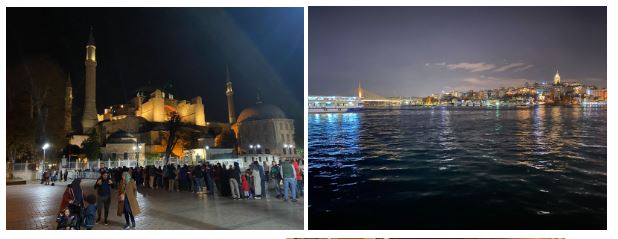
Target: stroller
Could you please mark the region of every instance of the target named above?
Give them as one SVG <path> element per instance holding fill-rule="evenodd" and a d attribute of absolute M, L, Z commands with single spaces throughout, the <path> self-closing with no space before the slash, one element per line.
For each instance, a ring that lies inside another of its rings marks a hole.
<path fill-rule="evenodd" d="M 78 219 L 75 215 L 71 214 L 71 210 L 68 207 L 59 212 L 59 213 L 56 219 L 57 225 L 57 230 L 77 230 L 78 228 Z"/>

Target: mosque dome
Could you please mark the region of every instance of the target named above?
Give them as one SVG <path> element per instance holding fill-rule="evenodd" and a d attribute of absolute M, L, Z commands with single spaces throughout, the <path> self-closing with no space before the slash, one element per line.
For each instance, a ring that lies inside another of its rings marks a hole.
<path fill-rule="evenodd" d="M 237 121 L 238 122 L 269 119 L 282 119 L 286 118 L 282 110 L 278 107 L 270 104 L 259 103 L 255 105 L 244 109 L 240 114 Z"/>
<path fill-rule="evenodd" d="M 136 137 L 133 135 L 123 130 L 118 130 L 110 135 L 107 140 L 107 143 L 115 144 L 119 144 L 136 143 L 137 141 Z"/>

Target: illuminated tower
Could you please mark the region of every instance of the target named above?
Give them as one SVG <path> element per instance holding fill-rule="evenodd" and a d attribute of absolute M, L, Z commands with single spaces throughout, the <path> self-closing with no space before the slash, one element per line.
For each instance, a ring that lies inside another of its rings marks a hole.
<path fill-rule="evenodd" d="M 359 81 L 357 92 L 358 96 L 358 98 L 362 98 L 363 96 L 361 84 Z"/>
<path fill-rule="evenodd" d="M 96 57 L 96 49 L 95 42 L 93 34 L 93 30 L 91 26 L 89 38 L 86 48 L 85 71 L 85 88 L 84 109 L 82 119 L 82 125 L 84 133 L 88 133 L 96 125 L 98 121 L 96 107 L 96 68 L 97 64 Z"/>
<path fill-rule="evenodd" d="M 230 124 L 234 124 L 236 121 L 236 117 L 234 103 L 232 84 L 230 80 L 229 68 L 226 65 L 226 69 L 227 87 L 226 92 L 228 108 L 228 112 L 229 122 Z"/>
<path fill-rule="evenodd" d="M 560 83 L 560 76 L 558 72 L 558 69 L 554 77 L 554 85 L 559 85 Z"/>
<path fill-rule="evenodd" d="M 70 73 L 69 74 L 66 82 L 65 91 L 65 112 L 64 117 L 65 121 L 64 126 L 65 133 L 71 133 L 72 129 L 72 102 L 73 98 L 72 93 L 72 86 L 71 82 Z"/>

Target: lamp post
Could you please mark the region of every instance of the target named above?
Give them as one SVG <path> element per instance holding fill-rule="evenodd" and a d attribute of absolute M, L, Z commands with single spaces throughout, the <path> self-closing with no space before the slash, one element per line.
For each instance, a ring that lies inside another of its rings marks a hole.
<path fill-rule="evenodd" d="M 43 151 L 43 161 L 41 167 L 42 165 L 42 171 L 40 172 L 44 172 L 45 168 L 46 154 L 46 149 L 50 147 L 49 143 L 45 143 L 42 147 Z"/>
<path fill-rule="evenodd" d="M 251 151 L 253 151 L 254 145 L 249 144 L 251 145 L 249 145 L 250 148 L 250 153 L 253 153 Z"/>
<path fill-rule="evenodd" d="M 260 144 L 258 144 L 256 145 L 257 151 L 257 153 L 261 153 L 260 147 L 261 148 Z"/>
<path fill-rule="evenodd" d="M 204 163 L 208 160 L 209 156 L 208 158 L 208 153 L 209 147 L 207 144 L 205 147 L 204 159 Z"/>
<path fill-rule="evenodd" d="M 139 153 L 141 152 L 142 146 L 138 143 L 137 142 L 135 147 L 134 145 L 133 148 L 135 155 L 136 163 L 136 167 L 139 167 Z"/>

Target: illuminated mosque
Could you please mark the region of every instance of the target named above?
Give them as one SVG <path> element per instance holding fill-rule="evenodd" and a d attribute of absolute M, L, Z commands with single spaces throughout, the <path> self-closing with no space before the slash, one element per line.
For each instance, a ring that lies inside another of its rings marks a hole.
<path fill-rule="evenodd" d="M 202 99 L 199 95 L 189 100 L 179 99 L 172 93 L 158 88 L 142 89 L 138 90 L 129 102 L 109 106 L 99 115 L 96 109 L 96 70 L 97 66 L 96 47 L 92 27 L 86 47 L 84 112 L 81 119 L 82 133 L 70 135 L 70 144 L 79 145 L 95 131 L 101 143 L 101 153 L 98 160 L 102 163 L 111 162 L 121 166 L 145 165 L 148 160 L 156 161 L 160 164 L 168 143 L 169 134 L 168 125 L 171 118 L 176 115 L 180 120 L 178 141 L 173 148 L 172 155 L 179 163 L 190 164 L 219 159 L 244 159 L 242 163 L 247 164 L 253 161 L 270 162 L 284 158 L 295 158 L 294 125 L 292 119 L 287 118 L 283 111 L 276 106 L 261 102 L 258 95 L 255 105 L 242 110 L 237 119 L 234 104 L 234 94 L 229 69 L 226 69 L 226 92 L 228 108 L 228 122 L 212 122 L 207 119 Z M 69 78 L 66 85 L 65 108 L 65 127 L 71 132 L 71 124 L 72 86 Z"/>

